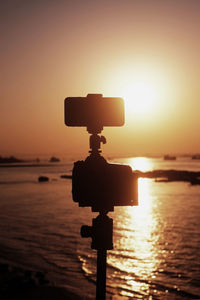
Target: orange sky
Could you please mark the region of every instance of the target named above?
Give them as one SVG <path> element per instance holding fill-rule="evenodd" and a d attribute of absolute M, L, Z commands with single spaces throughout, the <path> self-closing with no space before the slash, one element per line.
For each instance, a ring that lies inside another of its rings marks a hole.
<path fill-rule="evenodd" d="M 74 0 L 42 1 L 8 0 L 1 3 L 0 15 L 1 29 L 1 70 L 0 155 L 45 154 L 53 154 L 70 155 L 82 153 L 86 155 L 88 147 L 88 134 L 84 128 L 69 128 L 64 125 L 64 98 L 68 96 L 85 96 L 89 93 L 101 93 L 105 96 L 125 96 L 125 89 L 130 89 L 136 81 L 146 78 L 154 81 L 154 89 L 158 95 L 153 107 L 139 114 L 135 112 L 137 94 L 133 94 L 132 112 L 127 105 L 126 126 L 121 128 L 106 128 L 103 133 L 107 138 L 107 144 L 102 147 L 106 155 L 135 155 L 173 153 L 200 153 L 200 133 L 199 129 L 200 109 L 199 84 L 200 74 L 200 41 L 199 37 L 200 27 L 200 0 L 180 0 L 154 1 L 148 0 L 100 1 Z M 129 105 L 132 100 L 129 92 Z M 162 88 L 159 94 L 157 87 Z"/>

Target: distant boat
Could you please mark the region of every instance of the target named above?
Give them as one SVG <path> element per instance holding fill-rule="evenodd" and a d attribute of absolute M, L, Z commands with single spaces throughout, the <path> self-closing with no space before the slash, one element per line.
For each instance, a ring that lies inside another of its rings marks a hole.
<path fill-rule="evenodd" d="M 176 156 L 164 155 L 164 160 L 176 160 Z"/>
<path fill-rule="evenodd" d="M 60 162 L 60 159 L 56 157 L 52 156 L 49 161 L 50 162 Z"/>
<path fill-rule="evenodd" d="M 193 154 L 192 159 L 200 159 L 200 155 L 194 155 Z"/>

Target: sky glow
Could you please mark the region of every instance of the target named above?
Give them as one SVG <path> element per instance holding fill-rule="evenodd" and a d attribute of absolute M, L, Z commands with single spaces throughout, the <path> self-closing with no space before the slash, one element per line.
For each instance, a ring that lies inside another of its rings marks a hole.
<path fill-rule="evenodd" d="M 200 49 L 199 35 L 200 29 L 200 1 L 193 0 L 155 1 L 78 1 L 31 1 L 17 0 L 15 1 L 4 1 L 1 5 L 1 100 L 0 125 L 2 129 L 0 135 L 0 155 L 23 154 L 53 154 L 74 155 L 82 152 L 87 153 L 88 139 L 85 128 L 72 129 L 64 126 L 64 98 L 70 96 L 85 96 L 89 93 L 100 93 L 108 97 L 123 96 L 126 104 L 126 125 L 122 128 L 106 128 L 103 133 L 109 142 L 104 147 L 104 153 L 111 155 L 135 155 L 173 153 L 198 153 L 200 148 L 199 120 L 200 102 L 199 95 L 200 61 L 199 57 Z"/>

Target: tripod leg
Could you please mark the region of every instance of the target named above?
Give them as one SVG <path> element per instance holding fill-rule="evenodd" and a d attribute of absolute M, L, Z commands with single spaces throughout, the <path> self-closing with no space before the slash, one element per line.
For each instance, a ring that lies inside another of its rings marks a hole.
<path fill-rule="evenodd" d="M 106 261 L 107 251 L 105 250 L 97 250 L 97 273 L 96 290 L 96 300 L 105 300 L 106 298 Z"/>

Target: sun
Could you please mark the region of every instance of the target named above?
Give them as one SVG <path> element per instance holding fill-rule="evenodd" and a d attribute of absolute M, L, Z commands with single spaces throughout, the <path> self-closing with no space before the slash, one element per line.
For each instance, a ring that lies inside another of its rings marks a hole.
<path fill-rule="evenodd" d="M 126 118 L 130 120 L 132 118 L 143 121 L 154 118 L 160 116 L 164 113 L 166 102 L 166 98 L 169 97 L 168 88 L 168 84 L 167 77 L 158 69 L 143 65 L 132 68 L 128 68 L 118 69 L 116 73 L 112 77 L 112 81 L 111 86 L 117 95 L 124 99 L 125 107 Z"/>
<path fill-rule="evenodd" d="M 146 115 L 151 114 L 156 112 L 159 105 L 159 87 L 150 79 L 144 79 L 140 78 L 142 79 L 136 79 L 131 82 L 127 85 L 122 93 L 123 93 L 123 97 L 125 102 L 125 107 L 126 111 L 130 114 L 139 115 Z"/>

